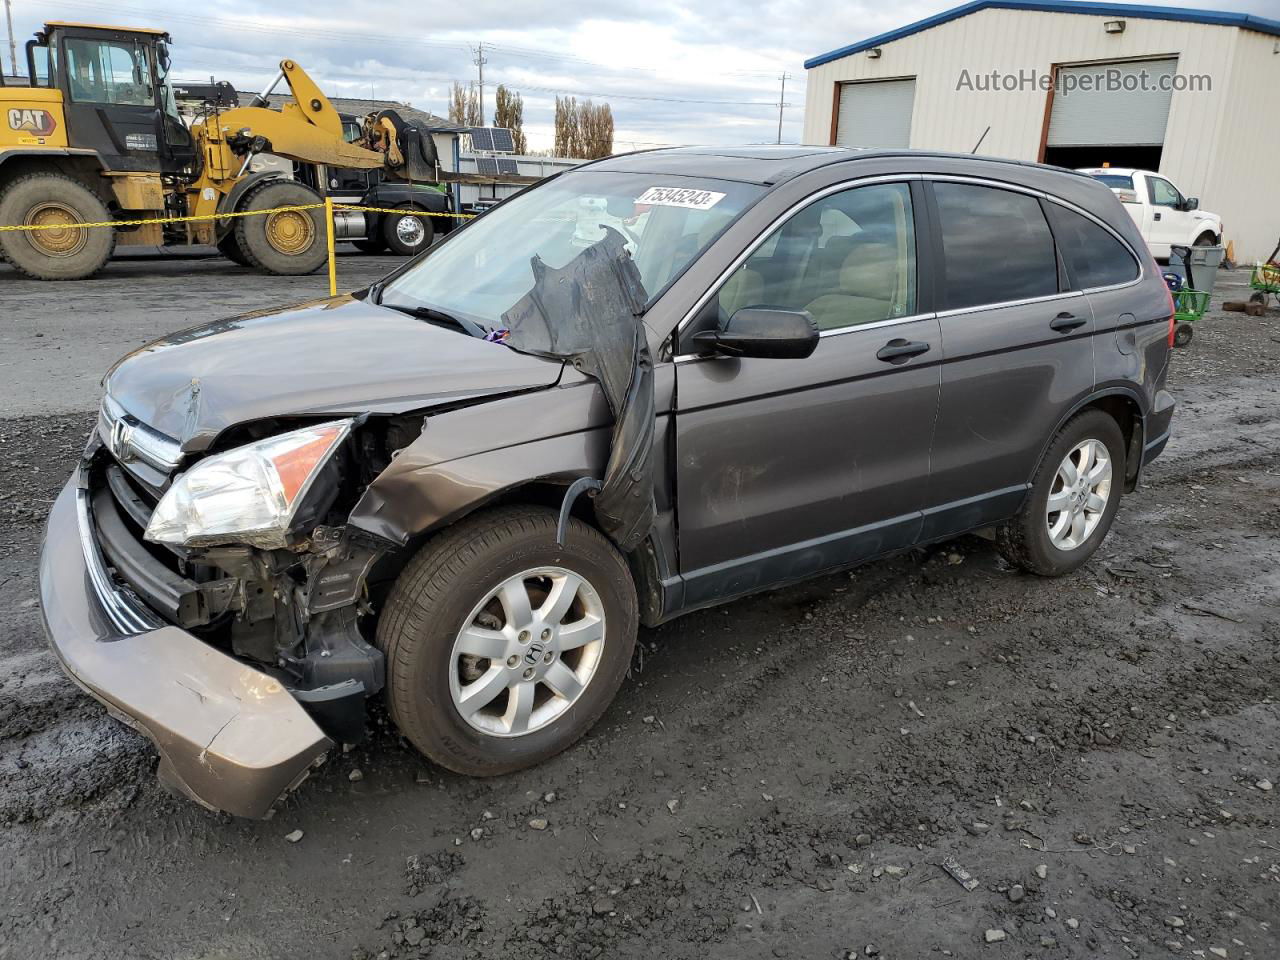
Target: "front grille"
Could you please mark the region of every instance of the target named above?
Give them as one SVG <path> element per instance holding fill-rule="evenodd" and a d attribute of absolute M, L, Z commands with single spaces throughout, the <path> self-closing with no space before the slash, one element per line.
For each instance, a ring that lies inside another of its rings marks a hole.
<path fill-rule="evenodd" d="M 105 446 L 120 464 L 142 463 L 166 477 L 182 462 L 182 450 L 178 442 L 149 426 L 130 414 L 112 396 L 106 395 L 101 402 L 98 425 L 98 432 Z"/>
<path fill-rule="evenodd" d="M 143 535 L 157 501 L 154 493 L 139 483 L 118 464 L 105 457 L 100 457 L 91 469 L 86 494 L 91 515 L 94 540 L 112 577 L 167 621 L 189 628 L 209 624 L 212 616 L 201 583 L 217 577 L 212 569 L 191 564 L 179 553 L 146 540 Z"/>

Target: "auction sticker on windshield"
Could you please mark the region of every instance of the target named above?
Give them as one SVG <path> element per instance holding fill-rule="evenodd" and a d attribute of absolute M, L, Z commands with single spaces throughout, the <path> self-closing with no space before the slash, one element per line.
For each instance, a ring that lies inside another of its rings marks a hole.
<path fill-rule="evenodd" d="M 701 210 L 709 209 L 725 197 L 724 193 L 697 189 L 670 187 L 651 187 L 633 202 L 639 205 L 670 206 Z"/>

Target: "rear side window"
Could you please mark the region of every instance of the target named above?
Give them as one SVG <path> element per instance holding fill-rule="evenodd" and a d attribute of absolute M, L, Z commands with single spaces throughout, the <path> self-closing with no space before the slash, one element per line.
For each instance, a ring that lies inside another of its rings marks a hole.
<path fill-rule="evenodd" d="M 933 185 L 939 213 L 944 263 L 942 309 L 956 309 L 1053 295 L 1058 292 L 1058 269 L 1053 237 L 1036 197 L 986 186 L 938 182 Z"/>
<path fill-rule="evenodd" d="M 1111 188 L 1117 188 L 1130 190 L 1134 190 L 1134 184 L 1132 176 L 1109 174 L 1094 174 L 1093 177 L 1107 186 Z"/>
<path fill-rule="evenodd" d="M 1064 260 L 1072 289 L 1085 289 L 1129 282 L 1138 276 L 1139 266 L 1127 248 L 1112 234 L 1084 216 L 1052 202 L 1047 204 L 1055 237 Z"/>

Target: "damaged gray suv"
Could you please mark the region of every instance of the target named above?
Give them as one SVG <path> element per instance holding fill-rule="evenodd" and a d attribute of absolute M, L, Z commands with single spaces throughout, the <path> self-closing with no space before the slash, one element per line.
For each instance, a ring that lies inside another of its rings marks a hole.
<path fill-rule="evenodd" d="M 1174 402 L 1165 388 L 1172 314 L 1169 295 L 1132 221 L 1105 185 L 1066 170 L 961 156 L 813 148 L 672 149 L 610 158 L 549 179 L 494 208 L 372 288 L 347 296 L 220 321 L 161 339 L 126 356 L 107 375 L 98 428 L 50 515 L 41 569 L 42 607 L 51 644 L 73 680 L 157 745 L 161 777 L 204 805 L 261 817 L 335 745 L 362 737 L 368 699 L 382 695 L 403 736 L 436 763 L 470 775 L 503 774 L 549 758 L 584 734 L 606 709 L 628 670 L 638 626 L 969 531 L 990 530 L 1003 555 L 1034 574 L 1061 575 L 1086 562 L 1108 531 L 1121 499 L 1167 442 Z"/>

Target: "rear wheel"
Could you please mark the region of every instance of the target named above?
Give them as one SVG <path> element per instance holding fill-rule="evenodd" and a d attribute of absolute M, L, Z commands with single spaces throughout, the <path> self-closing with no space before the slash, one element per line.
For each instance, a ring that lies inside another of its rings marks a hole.
<path fill-rule="evenodd" d="M 1079 568 L 1091 557 L 1106 536 L 1118 507 L 1125 473 L 1124 438 L 1114 419 L 1102 410 L 1086 410 L 1066 423 L 1048 448 L 1034 478 L 1030 492 L 1019 514 L 996 529 L 996 546 L 1009 561 L 1033 573 L 1056 577 Z"/>
<path fill-rule="evenodd" d="M 301 275 L 313 273 L 326 262 L 327 252 L 324 210 L 318 208 L 306 210 L 288 210 L 270 214 L 237 218 L 234 233 L 238 244 L 249 264 L 267 273 L 281 275 Z M 314 191 L 300 183 L 283 179 L 266 181 L 251 189 L 239 207 L 240 212 L 322 203 L 322 198 Z"/>
<path fill-rule="evenodd" d="M 76 224 L 111 221 L 112 217 L 104 203 L 82 183 L 60 174 L 34 174 L 14 180 L 0 195 L 0 224 L 38 226 L 43 230 L 0 232 L 0 247 L 6 259 L 27 276 L 44 280 L 74 280 L 89 277 L 103 267 L 112 255 L 116 240 L 114 228 L 84 228 Z"/>
<path fill-rule="evenodd" d="M 387 696 L 392 716 L 402 733 L 430 759 L 456 772 L 482 776 L 503 774 L 541 762 L 570 746 L 594 724 L 613 698 L 630 663 L 638 622 L 636 594 L 625 560 L 600 533 L 577 519 L 571 520 L 563 548 L 555 541 L 557 513 L 545 508 L 519 506 L 496 509 L 469 518 L 431 540 L 408 565 L 393 588 L 378 627 L 377 640 L 387 659 Z"/>
<path fill-rule="evenodd" d="M 393 253 L 403 256 L 412 256 L 429 247 L 433 241 L 434 233 L 431 217 L 411 215 L 414 208 L 404 206 L 405 214 L 383 214 L 382 219 L 382 233 L 384 241 Z"/>

